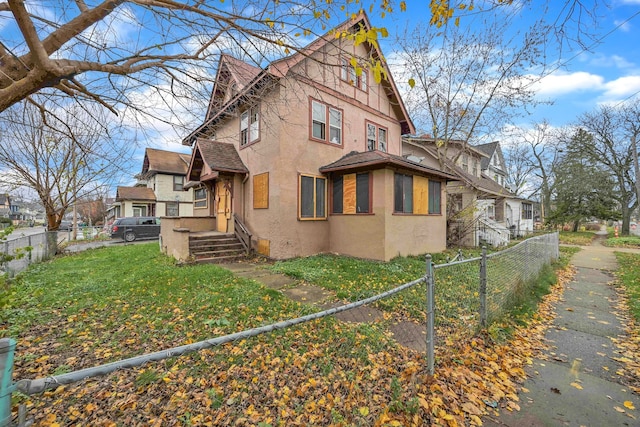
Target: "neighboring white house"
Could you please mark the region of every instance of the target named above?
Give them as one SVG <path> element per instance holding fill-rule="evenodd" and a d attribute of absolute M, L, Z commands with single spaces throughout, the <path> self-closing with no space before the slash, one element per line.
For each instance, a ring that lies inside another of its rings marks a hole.
<path fill-rule="evenodd" d="M 138 186 L 145 186 L 152 189 L 156 197 L 155 216 L 193 216 L 193 188 L 185 190 L 186 177 L 191 155 L 155 149 L 147 148 L 145 154 L 142 171 L 138 176 Z"/>
<path fill-rule="evenodd" d="M 146 148 L 141 174 L 136 175 L 138 182 L 134 187 L 118 187 L 115 201 L 109 209 L 108 218 L 109 223 L 116 218 L 130 216 L 168 216 L 172 217 L 193 215 L 193 189 L 185 189 L 187 170 L 191 155 L 150 148 Z"/>
<path fill-rule="evenodd" d="M 510 230 L 511 234 L 515 236 L 521 236 L 532 232 L 534 227 L 533 203 L 529 200 L 517 196 L 509 191 L 508 195 L 505 199 L 504 212 L 502 219 L 505 227 Z M 474 146 L 474 148 L 484 152 L 488 157 L 482 159 L 481 166 L 481 172 L 485 177 L 494 181 L 509 190 L 507 183 L 508 171 L 507 173 L 504 157 L 498 140 L 493 142 Z M 486 216 L 491 217 L 491 210 L 495 208 L 493 199 L 487 199 L 484 204 Z"/>
<path fill-rule="evenodd" d="M 447 240 L 450 245 L 476 246 L 482 244 L 497 246 L 507 244 L 511 237 L 521 236 L 533 231 L 533 220 L 532 203 L 511 193 L 507 187 L 507 175 L 503 156 L 498 142 L 477 146 L 472 146 L 457 140 L 449 140 L 446 149 L 440 148 L 433 137 L 427 135 L 419 137 L 403 136 L 403 154 L 408 160 L 433 167 L 439 167 L 439 162 L 443 162 L 444 170 L 457 176 L 458 180 L 449 181 L 446 186 L 447 198 Z"/>

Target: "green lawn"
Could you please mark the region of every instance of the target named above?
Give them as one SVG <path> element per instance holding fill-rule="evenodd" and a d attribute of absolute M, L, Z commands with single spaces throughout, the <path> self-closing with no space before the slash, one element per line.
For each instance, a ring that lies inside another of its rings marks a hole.
<path fill-rule="evenodd" d="M 595 232 L 587 231 L 569 232 L 571 231 L 561 231 L 559 234 L 559 239 L 561 244 L 580 245 L 580 246 L 589 245 L 595 237 Z"/>
<path fill-rule="evenodd" d="M 620 282 L 624 287 L 629 299 L 628 301 L 631 313 L 634 317 L 636 322 L 640 322 L 640 254 L 616 252 L 616 255 L 619 266 L 617 276 Z"/>
<path fill-rule="evenodd" d="M 284 426 L 289 425 L 411 425 L 415 421 L 439 424 L 453 416 L 460 423 L 468 423 L 476 409 L 462 406 L 475 398 L 482 409 L 482 399 L 494 399 L 489 389 L 513 393 L 512 379 L 487 388 L 485 381 L 492 381 L 500 374 L 515 380 L 524 374 L 510 362 L 488 367 L 486 361 L 506 358 L 506 351 L 519 351 L 519 346 L 500 348 L 500 356 L 486 356 L 495 350 L 476 337 L 470 346 L 463 340 L 449 339 L 437 341 L 438 377 L 426 380 L 424 354 L 397 345 L 387 327 L 399 320 L 424 320 L 424 286 L 413 288 L 378 304 L 385 313 L 384 320 L 365 324 L 342 322 L 330 317 L 185 356 L 125 370 L 33 396 L 14 394 L 14 412 L 18 403 L 26 403 L 28 415 L 41 425 L 102 424 L 117 422 L 126 425 L 217 425 L 233 421 L 240 425 Z M 293 302 L 278 292 L 213 265 L 178 266 L 158 252 L 157 243 L 95 249 L 34 265 L 8 285 L 0 296 L 0 334 L 17 340 L 14 379 L 35 378 L 55 375 L 239 331 L 306 314 L 318 309 Z M 325 255 L 277 263 L 274 268 L 332 291 L 337 300 L 354 300 L 378 293 L 424 275 L 425 257 L 399 258 L 387 263 Z M 455 304 L 460 295 L 473 296 L 460 279 L 452 276 L 443 281 L 448 303 Z M 523 364 L 526 356 L 508 356 Z M 437 255 L 434 261 L 443 262 L 447 255 Z M 459 369 L 471 370 L 458 376 Z M 445 388 L 456 392 L 442 394 Z"/>
<path fill-rule="evenodd" d="M 636 236 L 624 236 L 620 237 L 610 237 L 604 242 L 605 246 L 614 247 L 623 247 L 636 248 L 640 248 L 640 237 Z"/>

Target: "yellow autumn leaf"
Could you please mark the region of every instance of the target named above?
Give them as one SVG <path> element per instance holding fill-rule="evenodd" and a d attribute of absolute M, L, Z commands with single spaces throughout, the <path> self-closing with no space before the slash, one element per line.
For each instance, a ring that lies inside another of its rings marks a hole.
<path fill-rule="evenodd" d="M 364 417 L 366 417 L 369 413 L 369 408 L 367 407 L 360 407 L 359 409 L 359 413 Z"/>
<path fill-rule="evenodd" d="M 411 77 L 408 81 L 408 83 L 411 89 L 412 88 L 414 87 L 416 83 L 414 79 L 412 78 Z"/>
<path fill-rule="evenodd" d="M 635 410 L 635 407 L 631 401 L 626 401 L 625 400 L 624 405 L 627 409 L 634 410 Z"/>
<path fill-rule="evenodd" d="M 569 384 L 579 390 L 581 390 L 584 388 L 581 385 L 575 382 L 571 382 L 573 383 Z"/>

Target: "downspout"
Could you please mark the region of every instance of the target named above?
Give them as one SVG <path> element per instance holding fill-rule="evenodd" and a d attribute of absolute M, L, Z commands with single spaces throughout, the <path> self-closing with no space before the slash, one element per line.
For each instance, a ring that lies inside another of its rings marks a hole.
<path fill-rule="evenodd" d="M 246 202 L 245 192 L 246 188 L 245 185 L 249 178 L 249 174 L 248 172 L 244 174 L 246 175 L 242 181 L 243 189 L 242 193 L 243 197 L 242 204 L 243 209 L 242 212 L 242 219 L 243 223 L 246 223 L 246 207 L 245 200 Z"/>

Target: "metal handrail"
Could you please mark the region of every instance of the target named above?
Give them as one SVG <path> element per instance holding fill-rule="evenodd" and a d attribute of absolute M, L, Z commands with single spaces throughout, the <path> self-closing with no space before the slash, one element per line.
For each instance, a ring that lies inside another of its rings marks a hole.
<path fill-rule="evenodd" d="M 251 247 L 251 234 L 245 224 L 239 219 L 238 215 L 234 213 L 233 215 L 234 221 L 234 233 L 240 241 L 244 248 L 247 254 L 249 254 Z"/>

